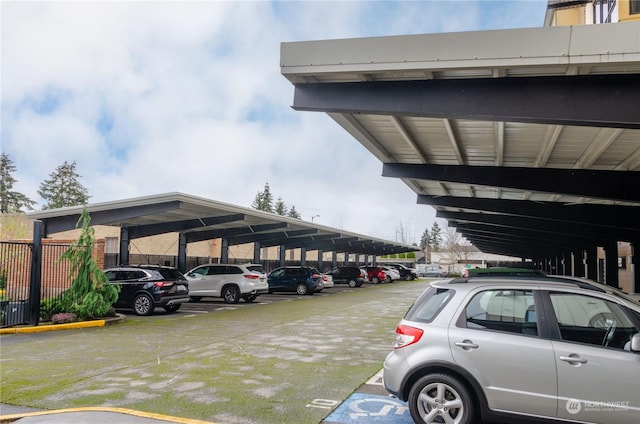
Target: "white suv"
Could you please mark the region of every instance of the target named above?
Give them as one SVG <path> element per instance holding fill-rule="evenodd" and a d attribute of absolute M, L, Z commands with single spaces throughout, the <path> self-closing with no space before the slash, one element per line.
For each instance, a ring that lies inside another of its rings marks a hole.
<path fill-rule="evenodd" d="M 269 292 L 266 276 L 260 264 L 208 264 L 195 267 L 185 275 L 189 282 L 189 295 L 193 301 L 199 301 L 204 297 L 220 297 L 227 303 L 237 303 L 241 298 L 248 302 L 252 302 L 261 294 L 265 294 Z"/>

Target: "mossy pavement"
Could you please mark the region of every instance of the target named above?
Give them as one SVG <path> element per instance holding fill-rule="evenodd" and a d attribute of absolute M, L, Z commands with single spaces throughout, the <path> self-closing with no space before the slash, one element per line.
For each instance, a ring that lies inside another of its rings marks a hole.
<path fill-rule="evenodd" d="M 219 423 L 320 423 L 332 410 L 313 406 L 319 404 L 339 404 L 381 369 L 385 355 L 390 351 L 396 325 L 410 304 L 429 285 L 427 280 L 379 285 L 370 285 L 341 292 L 309 296 L 286 295 L 286 301 L 262 302 L 203 313 L 190 313 L 187 307 L 173 315 L 126 320 L 121 325 L 34 334 L 10 334 L 1 336 L 0 371 L 1 401 L 8 404 L 45 409 L 96 407 L 122 408 Z"/>

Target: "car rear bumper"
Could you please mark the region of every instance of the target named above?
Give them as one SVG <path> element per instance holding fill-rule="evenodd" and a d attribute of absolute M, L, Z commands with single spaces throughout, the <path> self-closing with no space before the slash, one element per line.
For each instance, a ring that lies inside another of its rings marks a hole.
<path fill-rule="evenodd" d="M 179 304 L 189 302 L 191 298 L 187 295 L 184 296 L 164 297 L 159 299 L 156 303 L 159 306 L 167 306 Z"/>

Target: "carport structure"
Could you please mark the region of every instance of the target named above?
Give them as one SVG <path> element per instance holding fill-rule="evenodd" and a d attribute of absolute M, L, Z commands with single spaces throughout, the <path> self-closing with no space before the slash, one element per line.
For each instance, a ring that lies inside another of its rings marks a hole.
<path fill-rule="evenodd" d="M 640 207 L 640 22 L 627 23 L 435 34 L 281 43 L 281 73 L 295 86 L 293 106 L 295 110 L 325 112 L 382 162 L 382 176 L 399 178 L 417 194 L 417 203 L 434 206 L 436 214 L 482 251 L 530 259 L 545 270 L 602 280 L 618 286 L 618 241 L 632 243 L 634 270 L 633 290 L 640 293 Z M 605 267 L 598 270 L 597 247 L 605 248 Z"/>
<path fill-rule="evenodd" d="M 260 262 L 260 248 L 280 246 L 280 263 L 284 265 L 285 251 L 292 249 L 301 249 L 301 263 L 306 262 L 306 252 L 316 250 L 320 261 L 324 252 L 334 252 L 334 259 L 338 252 L 368 256 L 375 256 L 417 251 L 418 247 L 370 237 L 275 214 L 180 193 L 170 193 L 108 202 L 86 206 L 91 218 L 91 225 L 106 225 L 120 227 L 119 264 L 129 264 L 129 243 L 134 239 L 168 233 L 178 233 L 178 269 L 186 271 L 187 244 L 205 240 L 222 239 L 221 262 L 227 262 L 229 246 L 254 243 L 254 262 Z M 45 237 L 50 234 L 75 229 L 84 206 L 77 206 L 30 213 L 28 217 L 36 219 L 41 228 L 33 233 Z"/>
<path fill-rule="evenodd" d="M 119 264 L 129 264 L 129 246 L 131 241 L 138 238 L 168 233 L 178 233 L 178 269 L 186 271 L 187 244 L 204 240 L 221 239 L 221 263 L 227 262 L 229 246 L 254 243 L 254 262 L 260 263 L 260 248 L 278 246 L 280 264 L 284 266 L 286 250 L 301 249 L 301 264 L 305 265 L 307 251 L 318 251 L 318 267 L 322 267 L 323 252 L 332 252 L 332 262 L 336 262 L 338 253 L 362 255 L 365 261 L 374 263 L 377 256 L 418 251 L 417 247 L 341 230 L 275 214 L 229 204 L 181 193 L 164 194 L 86 205 L 93 225 L 120 226 Z M 40 298 L 42 255 L 42 239 L 52 234 L 75 229 L 85 206 L 75 206 L 29 213 L 28 217 L 34 219 L 33 251 L 30 277 L 29 322 L 37 326 Z"/>

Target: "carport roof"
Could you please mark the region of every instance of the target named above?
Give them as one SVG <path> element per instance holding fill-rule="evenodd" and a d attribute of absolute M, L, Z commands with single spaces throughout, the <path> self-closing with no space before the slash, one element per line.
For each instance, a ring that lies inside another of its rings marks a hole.
<path fill-rule="evenodd" d="M 420 250 L 416 247 L 394 242 L 370 237 L 275 214 L 238 206 L 180 193 L 170 193 L 87 205 L 91 219 L 91 225 L 105 225 L 126 228 L 130 239 L 171 232 L 184 233 L 187 242 L 192 242 L 223 237 L 227 239 L 230 245 L 257 242 L 263 247 L 284 245 L 287 249 L 300 248 L 377 255 L 383 255 Z M 26 215 L 30 218 L 43 221 L 45 235 L 75 229 L 84 206 L 77 206 L 33 212 Z"/>
<path fill-rule="evenodd" d="M 417 202 L 430 205 L 470 241 L 484 252 L 530 257 L 609 242 L 640 240 L 640 171 L 640 22 L 611 24 L 484 31 L 281 43 L 281 72 L 295 87 L 293 109 L 325 112 L 383 163 L 381 175 L 399 178 L 418 195 Z"/>

